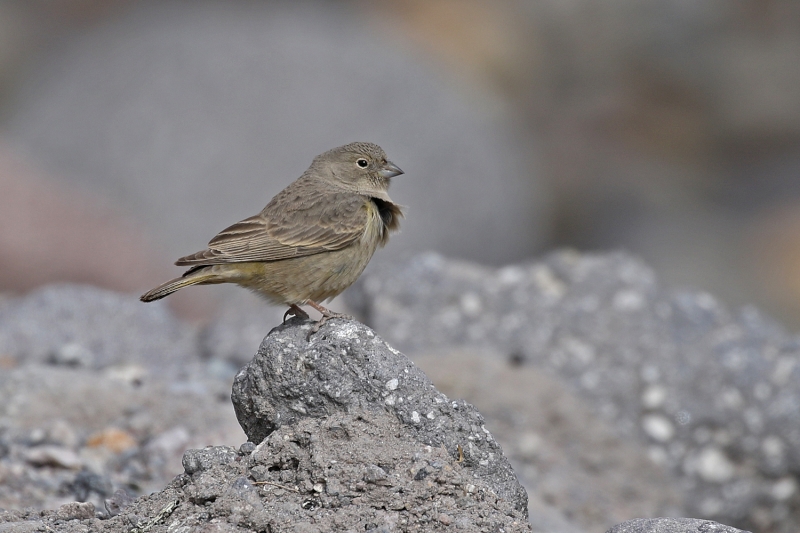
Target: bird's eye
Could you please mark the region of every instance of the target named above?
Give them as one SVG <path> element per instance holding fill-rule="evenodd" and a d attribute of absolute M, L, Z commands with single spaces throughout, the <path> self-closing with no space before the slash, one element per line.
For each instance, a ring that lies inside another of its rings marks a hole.
<path fill-rule="evenodd" d="M 358 166 L 362 168 L 366 168 L 368 166 L 368 162 L 367 160 L 363 158 L 359 158 L 356 162 Z"/>

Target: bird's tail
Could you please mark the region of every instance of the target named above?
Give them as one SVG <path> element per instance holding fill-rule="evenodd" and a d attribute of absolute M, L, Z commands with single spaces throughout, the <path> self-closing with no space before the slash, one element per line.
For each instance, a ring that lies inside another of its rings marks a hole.
<path fill-rule="evenodd" d="M 149 302 L 161 299 L 187 286 L 199 284 L 206 284 L 219 283 L 218 276 L 210 271 L 212 269 L 202 268 L 198 270 L 190 270 L 181 277 L 166 282 L 143 294 L 139 299 L 144 302 Z"/>

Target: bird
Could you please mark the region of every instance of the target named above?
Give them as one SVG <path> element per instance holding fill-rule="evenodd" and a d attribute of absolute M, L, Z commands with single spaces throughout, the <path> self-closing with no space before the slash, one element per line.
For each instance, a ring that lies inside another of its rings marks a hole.
<path fill-rule="evenodd" d="M 144 302 L 159 300 L 187 286 L 232 283 L 247 288 L 277 305 L 288 305 L 284 320 L 290 315 L 306 319 L 310 316 L 299 306 L 308 305 L 323 315 L 312 327 L 308 338 L 330 319 L 351 317 L 322 307 L 322 303 L 338 295 L 357 280 L 377 249 L 388 242 L 389 234 L 399 229 L 399 221 L 403 216 L 403 208 L 391 200 L 388 191 L 392 178 L 405 173 L 390 161 L 381 146 L 366 142 L 354 142 L 317 155 L 304 173 L 280 192 L 259 213 L 227 227 L 208 242 L 208 248 L 176 260 L 175 265 L 189 267 L 183 275 L 158 286 L 139 297 Z"/>

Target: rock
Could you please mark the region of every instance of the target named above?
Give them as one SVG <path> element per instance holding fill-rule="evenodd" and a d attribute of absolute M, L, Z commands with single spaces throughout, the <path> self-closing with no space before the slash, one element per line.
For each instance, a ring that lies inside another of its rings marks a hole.
<path fill-rule="evenodd" d="M 136 3 L 112 20 L 67 39 L 21 84 L 5 126 L 11 138 L 55 175 L 118 201 L 150 228 L 154 241 L 177 257 L 198 250 L 221 229 L 261 210 L 271 197 L 305 170 L 314 156 L 330 148 L 356 140 L 379 142 L 406 174 L 394 182 L 392 197 L 402 204 L 412 206 L 401 233 L 381 255 L 394 259 L 404 252 L 437 248 L 449 253 L 492 262 L 515 260 L 530 254 L 542 237 L 545 192 L 515 131 L 497 110 L 503 105 L 488 93 L 450 87 L 437 67 L 386 40 L 381 26 L 372 27 L 367 9 L 318 1 L 310 3 Z"/>
<path fill-rule="evenodd" d="M 516 510 L 527 511 L 527 495 L 514 474 L 508 461 L 476 409 L 462 400 L 451 400 L 436 390 L 427 377 L 402 354 L 388 345 L 370 329 L 355 321 L 332 321 L 306 341 L 309 325 L 293 319 L 285 326 L 278 326 L 266 337 L 254 359 L 239 372 L 234 381 L 232 398 L 237 417 L 250 441 L 260 443 L 279 427 L 290 427 L 305 419 L 326 419 L 337 413 L 358 413 L 370 420 L 389 416 L 397 419 L 412 440 L 422 445 L 444 449 L 452 460 L 463 458 L 463 466 L 474 478 L 473 483 L 483 480 L 499 498 L 509 502 Z M 342 432 L 349 435 L 352 431 L 342 427 Z"/>
<path fill-rule="evenodd" d="M 593 255 L 559 251 L 535 263 L 489 268 L 430 254 L 364 275 L 348 300 L 386 340 L 411 355 L 463 348 L 538 367 L 562 380 L 591 406 L 596 415 L 613 425 L 620 438 L 634 440 L 647 447 L 649 457 L 678 475 L 687 492 L 683 514 L 701 516 L 747 528 L 767 529 L 779 523 L 788 530 L 800 528 L 800 515 L 777 496 L 794 495 L 794 485 L 782 483 L 800 469 L 800 368 L 800 342 L 751 306 L 732 313 L 709 294 L 661 290 L 652 271 L 638 260 L 623 253 Z"/>
<path fill-rule="evenodd" d="M 182 461 L 185 473 L 191 475 L 197 472 L 208 470 L 213 466 L 226 464 L 234 460 L 238 454 L 234 448 L 225 446 L 210 446 L 200 450 L 194 449 L 186 451 L 183 456 Z"/>
<path fill-rule="evenodd" d="M 611 528 L 607 533 L 726 533 L 748 533 L 739 529 L 711 521 L 691 518 L 655 518 L 651 519 L 637 519 L 626 521 Z"/>
<path fill-rule="evenodd" d="M 60 506 L 56 513 L 56 517 L 61 520 L 81 520 L 94 518 L 95 509 L 93 504 L 88 502 L 72 502 Z"/>
<path fill-rule="evenodd" d="M 40 531 L 41 522 L 32 520 L 28 521 L 22 521 L 16 522 L 0 523 L 0 533 L 36 533 Z"/>
<path fill-rule="evenodd" d="M 78 455 L 70 449 L 57 446 L 49 446 L 38 446 L 30 449 L 26 454 L 26 461 L 33 465 L 41 467 L 46 466 L 70 469 L 79 469 L 84 465 Z"/>
<path fill-rule="evenodd" d="M 210 448 L 186 452 L 205 467 L 177 478 L 165 490 L 138 499 L 119 514 L 104 523 L 104 532 L 127 531 L 131 524 L 166 523 L 194 530 L 220 522 L 249 531 L 392 531 L 401 530 L 445 531 L 448 525 L 459 520 L 463 531 L 474 532 L 490 530 L 513 532 L 532 531 L 525 517 L 511 502 L 499 496 L 485 477 L 475 478 L 471 467 L 458 461 L 443 447 L 432 447 L 416 440 L 406 424 L 388 412 L 358 410 L 354 413 L 336 412 L 322 419 L 305 417 L 275 430 L 247 456 L 239 456 L 230 449 Z M 417 475 L 422 469 L 430 473 L 425 476 Z"/>
<path fill-rule="evenodd" d="M 119 489 L 114 492 L 112 496 L 104 501 L 104 505 L 109 517 L 116 516 L 132 503 L 134 499 L 123 489 Z"/>

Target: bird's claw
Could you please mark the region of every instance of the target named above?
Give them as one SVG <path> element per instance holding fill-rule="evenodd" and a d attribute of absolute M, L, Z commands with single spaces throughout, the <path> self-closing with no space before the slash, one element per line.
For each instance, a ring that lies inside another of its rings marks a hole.
<path fill-rule="evenodd" d="M 297 317 L 304 319 L 308 319 L 311 317 L 298 306 L 293 303 L 285 313 L 283 317 L 283 323 L 285 324 L 288 316 L 292 316 Z"/>
<path fill-rule="evenodd" d="M 338 318 L 348 320 L 355 320 L 353 316 L 343 313 L 339 313 L 328 311 L 323 313 L 321 319 L 313 324 L 307 336 L 307 340 L 310 340 L 311 336 L 319 331 L 319 330 L 328 320 Z"/>

